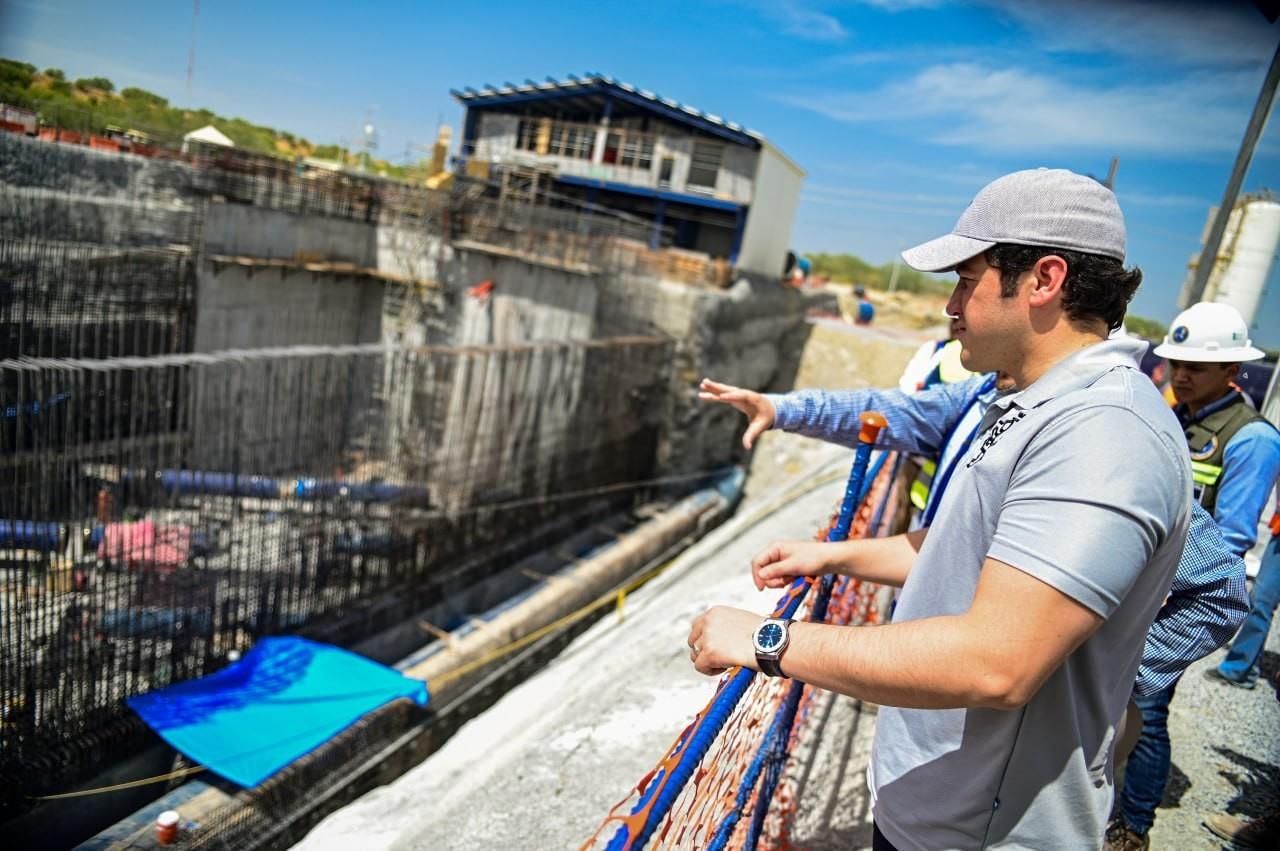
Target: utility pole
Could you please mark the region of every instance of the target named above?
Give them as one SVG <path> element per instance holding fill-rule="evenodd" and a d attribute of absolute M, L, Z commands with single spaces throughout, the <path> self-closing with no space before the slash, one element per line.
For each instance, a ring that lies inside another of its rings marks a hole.
<path fill-rule="evenodd" d="M 1111 161 L 1107 178 L 1104 185 L 1109 189 L 1114 190 L 1114 183 L 1118 168 L 1119 156 L 1113 156 Z"/>
<path fill-rule="evenodd" d="M 1201 300 L 1209 278 L 1216 261 L 1222 238 L 1230 215 L 1233 210 L 1258 142 L 1271 111 L 1280 78 L 1280 45 L 1278 45 L 1257 100 L 1238 153 L 1222 200 L 1217 210 L 1196 267 L 1192 284 L 1187 295 L 1187 305 L 1195 304 Z"/>
<path fill-rule="evenodd" d="M 365 121 L 362 128 L 362 153 L 359 165 L 360 171 L 366 171 L 368 166 L 372 164 L 372 151 L 377 148 L 377 137 L 376 130 L 372 122 L 372 116 L 377 107 L 370 107 L 365 110 Z"/>
<path fill-rule="evenodd" d="M 900 251 L 894 253 L 894 259 L 887 290 L 891 293 L 895 291 L 897 280 L 899 275 Z"/>
<path fill-rule="evenodd" d="M 188 64 L 186 80 L 186 93 L 189 98 L 192 93 L 192 86 L 194 70 L 196 41 L 197 25 L 199 6 L 199 0 L 193 0 L 193 13 Z"/>

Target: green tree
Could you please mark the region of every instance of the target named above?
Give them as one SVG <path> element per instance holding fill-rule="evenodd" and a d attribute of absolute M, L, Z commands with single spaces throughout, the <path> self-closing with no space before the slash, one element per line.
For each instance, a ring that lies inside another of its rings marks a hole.
<path fill-rule="evenodd" d="M 1133 315 L 1126 315 L 1124 319 L 1124 326 L 1128 332 L 1152 341 L 1162 341 L 1167 332 L 1167 327 L 1161 323 L 1151 319 Z"/>
<path fill-rule="evenodd" d="M 899 264 L 895 281 L 892 262 L 878 267 L 873 266 L 858 256 L 850 254 L 831 254 L 819 253 L 810 255 L 813 274 L 826 277 L 833 281 L 849 283 L 877 289 L 887 289 L 890 281 L 894 282 L 895 289 L 916 293 L 930 293 L 945 294 L 950 292 L 954 285 L 953 281 L 919 272 Z"/>
<path fill-rule="evenodd" d="M 75 81 L 75 87 L 85 91 L 91 91 L 112 92 L 114 89 L 114 83 L 110 80 L 104 77 L 98 77 L 80 78 Z"/>
<path fill-rule="evenodd" d="M 65 80 L 65 74 L 62 69 L 54 68 L 48 68 L 43 71 L 44 76 L 45 76 L 52 80 L 63 81 Z"/>
<path fill-rule="evenodd" d="M 8 84 L 23 88 L 30 87 L 37 69 L 31 64 L 8 59 L 0 58 L 0 84 Z"/>
<path fill-rule="evenodd" d="M 120 91 L 120 96 L 136 105 L 162 109 L 168 107 L 167 99 L 146 90 L 134 87 L 126 87 Z"/>

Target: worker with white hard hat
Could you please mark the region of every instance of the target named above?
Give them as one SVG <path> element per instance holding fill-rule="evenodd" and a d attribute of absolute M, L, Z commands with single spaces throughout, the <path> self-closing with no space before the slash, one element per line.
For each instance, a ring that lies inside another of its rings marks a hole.
<path fill-rule="evenodd" d="M 1229 547 L 1241 557 L 1254 546 L 1258 522 L 1280 470 L 1280 432 L 1261 416 L 1235 384 L 1242 363 L 1264 357 L 1264 352 L 1252 345 L 1245 321 L 1231 305 L 1201 301 L 1179 314 L 1155 354 L 1169 360 L 1172 390 L 1176 403 L 1174 410 L 1184 430 L 1191 456 L 1195 497 L 1217 523 Z M 1143 716 L 1143 731 L 1128 760 L 1116 819 L 1108 830 L 1106 851 L 1145 848 L 1157 805 L 1162 801 L 1172 758 L 1166 719 L 1177 682 L 1160 692 L 1134 698 Z M 1245 685 L 1214 667 L 1207 673 L 1217 679 Z"/>
<path fill-rule="evenodd" d="M 1265 353 L 1251 344 L 1246 323 L 1235 308 L 1226 304 L 1201 302 L 1178 314 L 1163 342 L 1153 353 L 1170 361 L 1171 389 L 1178 404 L 1174 409 L 1184 428 L 1192 458 L 1197 499 L 1218 522 L 1228 542 L 1239 554 L 1246 552 L 1254 545 L 1258 520 L 1280 468 L 1280 433 L 1253 406 L 1234 384 L 1243 363 L 1263 358 Z"/>

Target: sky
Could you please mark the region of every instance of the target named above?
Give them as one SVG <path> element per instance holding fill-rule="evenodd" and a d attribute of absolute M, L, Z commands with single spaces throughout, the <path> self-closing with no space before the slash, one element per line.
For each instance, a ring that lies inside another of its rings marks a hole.
<path fill-rule="evenodd" d="M 152 1 L 0 0 L 0 55 L 66 71 L 68 77 L 101 76 L 158 93 L 177 105 L 201 107 L 303 135 L 314 142 L 353 143 L 367 119 L 378 129 L 378 155 L 394 162 L 419 159 L 442 122 L 459 130 L 463 111 L 448 90 L 598 71 L 760 131 L 808 172 L 791 241 L 802 252 L 852 252 L 875 264 L 887 263 L 902 249 L 946 232 L 978 189 L 1002 173 L 1042 165 L 1105 176 L 1113 156 L 1120 158 L 1115 187 L 1128 226 L 1128 260 L 1146 274 L 1130 312 L 1169 323 L 1190 256 L 1197 253 L 1210 206 L 1219 202 L 1280 32 L 1249 3 L 1103 0 L 948 2 L 944 0 L 651 0 L 647 2 L 455 3 L 204 0 L 195 19 L 195 61 L 188 89 L 194 3 Z M 1245 180 L 1244 191 L 1280 190 L 1280 130 L 1270 122 Z M 1275 264 L 1253 334 L 1255 342 L 1280 349 L 1280 264 Z"/>

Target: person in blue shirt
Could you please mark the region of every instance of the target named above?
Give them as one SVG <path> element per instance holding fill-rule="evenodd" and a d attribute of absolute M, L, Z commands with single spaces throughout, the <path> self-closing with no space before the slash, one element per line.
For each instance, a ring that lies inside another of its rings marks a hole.
<path fill-rule="evenodd" d="M 854 288 L 854 293 L 857 299 L 857 308 L 855 318 L 855 324 L 862 325 L 868 325 L 872 323 L 874 316 L 875 310 L 874 306 L 867 296 L 866 291 L 863 287 L 859 286 Z"/>
<path fill-rule="evenodd" d="M 1245 321 L 1231 305 L 1201 302 L 1178 314 L 1162 344 L 1153 349 L 1155 355 L 1169 359 L 1170 387 L 1177 403 L 1174 410 L 1184 430 L 1191 457 L 1196 501 L 1212 516 L 1234 554 L 1242 556 L 1255 544 L 1258 523 L 1280 470 L 1280 434 L 1233 384 L 1243 362 L 1264 357 L 1264 352 L 1252 346 Z M 1172 761 L 1167 721 L 1176 681 L 1157 693 L 1137 697 L 1143 716 L 1143 731 L 1127 765 L 1117 815 L 1108 832 L 1107 851 L 1146 849 L 1157 806 L 1162 801 Z M 1211 669 L 1210 673 L 1244 683 L 1250 675 Z"/>

